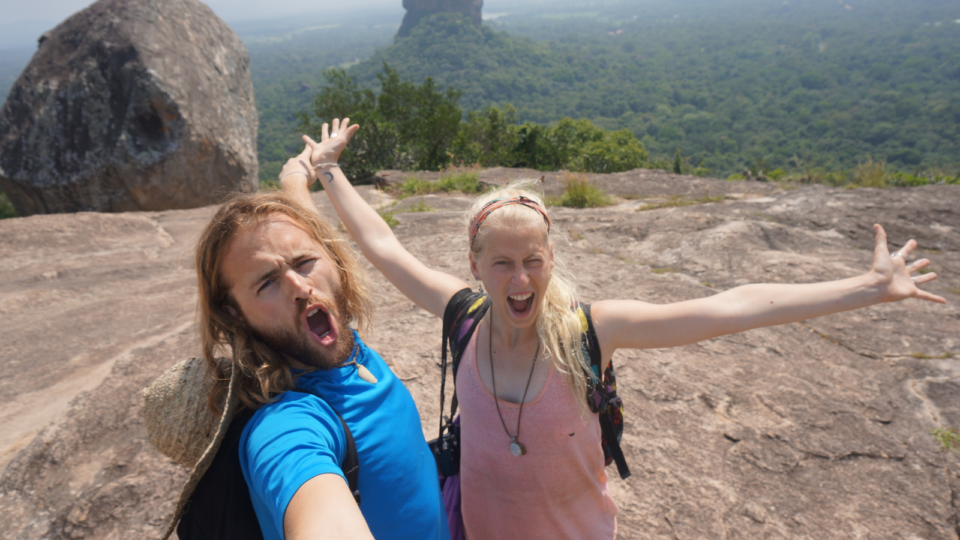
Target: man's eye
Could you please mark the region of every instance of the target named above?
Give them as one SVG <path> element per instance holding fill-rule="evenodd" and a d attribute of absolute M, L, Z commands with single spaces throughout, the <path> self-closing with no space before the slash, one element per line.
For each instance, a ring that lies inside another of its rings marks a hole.
<path fill-rule="evenodd" d="M 260 294 L 262 292 L 272 284 L 275 280 L 273 279 L 267 279 L 261 286 L 257 291 L 257 294 Z"/>

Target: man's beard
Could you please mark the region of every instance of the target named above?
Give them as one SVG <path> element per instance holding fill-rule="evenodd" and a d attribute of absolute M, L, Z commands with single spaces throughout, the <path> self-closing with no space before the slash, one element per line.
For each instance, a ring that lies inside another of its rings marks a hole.
<path fill-rule="evenodd" d="M 275 351 L 300 363 L 321 370 L 326 370 L 341 367 L 352 352 L 355 344 L 353 333 L 342 316 L 346 311 L 346 299 L 341 291 L 336 291 L 334 305 L 314 297 L 298 303 L 298 313 L 295 332 L 282 330 L 265 332 L 251 329 L 253 334 Z M 306 334 L 303 323 L 303 316 L 307 305 L 322 304 L 326 309 L 330 319 L 336 321 L 338 334 L 332 354 L 312 341 Z"/>

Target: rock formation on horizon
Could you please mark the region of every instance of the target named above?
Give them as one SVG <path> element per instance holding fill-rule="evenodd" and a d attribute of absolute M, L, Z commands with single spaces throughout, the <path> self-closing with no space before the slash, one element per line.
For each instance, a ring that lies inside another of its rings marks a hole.
<path fill-rule="evenodd" d="M 482 21 L 481 12 L 483 0 L 403 0 L 403 7 L 407 11 L 396 37 L 406 37 L 419 22 L 423 18 L 436 13 L 461 13 L 471 18 L 473 22 L 479 25 Z"/>
<path fill-rule="evenodd" d="M 0 114 L 0 186 L 21 216 L 60 212 L 158 210 L 198 207 L 220 201 L 228 191 L 255 191 L 258 180 L 256 137 L 258 123 L 246 49 L 237 35 L 204 4 L 196 0 L 100 0 L 66 20 L 41 38 L 38 50 L 11 90 Z"/>

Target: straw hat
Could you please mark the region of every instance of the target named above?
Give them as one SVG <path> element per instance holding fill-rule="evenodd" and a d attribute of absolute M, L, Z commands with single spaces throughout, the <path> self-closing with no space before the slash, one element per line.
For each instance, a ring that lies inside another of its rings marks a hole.
<path fill-rule="evenodd" d="M 226 399 L 220 419 L 213 416 L 207 404 L 207 397 L 213 386 L 214 380 L 202 358 L 190 358 L 175 365 L 167 370 L 142 392 L 144 399 L 143 414 L 151 443 L 163 454 L 191 471 L 177 501 L 172 519 L 161 540 L 165 540 L 171 535 L 184 511 L 191 495 L 213 460 L 239 405 L 236 389 L 239 383 L 239 372 L 228 359 L 220 358 L 216 359 L 223 369 L 231 373 Z"/>

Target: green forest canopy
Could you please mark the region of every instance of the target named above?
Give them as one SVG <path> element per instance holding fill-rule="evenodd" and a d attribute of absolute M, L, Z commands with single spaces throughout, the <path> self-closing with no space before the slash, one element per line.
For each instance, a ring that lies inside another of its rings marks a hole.
<path fill-rule="evenodd" d="M 596 11 L 506 17 L 481 28 L 448 14 L 435 16 L 395 45 L 378 49 L 372 58 L 349 69 L 361 81 L 375 86 L 374 74 L 384 60 L 413 81 L 432 75 L 439 85 L 452 85 L 463 92 L 461 102 L 468 111 L 506 102 L 517 107 L 519 120 L 549 123 L 565 116 L 588 119 L 610 129 L 629 128 L 654 155 L 670 155 L 678 148 L 695 163 L 723 176 L 762 162 L 771 168 L 823 167 L 846 170 L 872 157 L 901 170 L 954 169 L 960 165 L 960 22 L 960 7 L 946 2 L 784 2 L 735 1 L 686 2 L 684 16 L 667 15 L 675 6 L 651 14 L 643 3 L 617 2 Z"/>
<path fill-rule="evenodd" d="M 322 73 L 328 67 L 341 66 L 364 85 L 377 89 L 377 75 L 386 59 L 403 78 L 419 83 L 431 75 L 439 87 L 452 86 L 463 92 L 459 104 L 467 113 L 512 103 L 518 122 L 555 123 L 562 117 L 583 118 L 610 130 L 627 128 L 639 138 L 654 159 L 671 160 L 678 147 L 691 165 L 706 167 L 713 176 L 726 176 L 746 168 L 850 170 L 870 158 L 905 172 L 932 171 L 955 175 L 960 165 L 960 4 L 945 0 L 810 0 L 805 2 L 773 0 L 596 1 L 585 4 L 518 2 L 506 4 L 512 13 L 484 23 L 481 29 L 445 16 L 418 29 L 411 37 L 392 45 L 400 21 L 393 16 L 269 22 L 238 29 L 249 51 L 260 121 L 258 149 L 262 179 L 275 178 L 285 158 L 300 148 L 297 113 L 308 112 L 312 98 L 327 82 Z M 0 51 L 0 88 L 4 94 L 29 56 L 22 51 Z"/>

